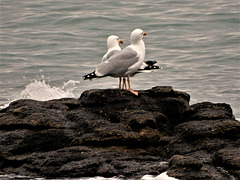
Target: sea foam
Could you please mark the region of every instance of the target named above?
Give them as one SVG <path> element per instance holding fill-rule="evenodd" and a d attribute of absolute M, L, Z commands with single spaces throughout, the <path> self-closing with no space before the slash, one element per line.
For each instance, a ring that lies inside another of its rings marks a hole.
<path fill-rule="evenodd" d="M 41 80 L 37 80 L 35 79 L 25 86 L 25 88 L 19 95 L 19 97 L 9 102 L 4 103 L 0 105 L 0 109 L 2 109 L 8 107 L 11 102 L 21 99 L 30 99 L 40 101 L 46 101 L 54 99 L 67 98 L 74 98 L 74 91 L 77 87 L 76 85 L 80 83 L 80 81 L 69 80 L 69 81 L 63 83 L 60 87 L 52 86 L 47 82 L 43 79 Z"/>
<path fill-rule="evenodd" d="M 25 90 L 22 91 L 20 95 L 20 99 L 31 99 L 41 101 L 45 101 L 53 99 L 57 99 L 61 98 L 70 97 L 68 98 L 74 97 L 74 96 L 73 92 L 76 87 L 75 85 L 81 82 L 77 81 L 69 80 L 68 82 L 64 83 L 62 87 L 57 87 L 51 86 L 44 81 L 46 80 L 34 80 L 34 81 L 27 85 L 25 89 Z"/>

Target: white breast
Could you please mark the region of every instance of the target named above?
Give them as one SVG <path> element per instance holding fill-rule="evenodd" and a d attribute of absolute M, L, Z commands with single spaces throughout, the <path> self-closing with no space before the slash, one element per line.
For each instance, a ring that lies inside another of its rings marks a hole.
<path fill-rule="evenodd" d="M 139 58 L 138 62 L 129 67 L 128 70 L 127 75 L 129 75 L 136 72 L 141 66 L 142 65 L 145 58 L 145 45 L 143 41 L 142 40 L 136 45 L 131 45 L 131 48 L 135 51 L 137 52 Z"/>

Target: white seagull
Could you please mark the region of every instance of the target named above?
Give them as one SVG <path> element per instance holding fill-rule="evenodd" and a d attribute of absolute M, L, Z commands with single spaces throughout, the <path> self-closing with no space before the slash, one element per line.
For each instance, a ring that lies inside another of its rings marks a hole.
<path fill-rule="evenodd" d="M 107 38 L 107 49 L 108 47 L 107 53 L 103 56 L 102 61 L 102 62 L 107 60 L 114 54 L 122 50 L 118 43 L 123 44 L 123 40 L 121 40 L 118 36 L 114 35 L 112 35 Z M 132 78 L 135 74 L 145 72 L 151 72 L 155 69 L 160 69 L 159 66 L 155 65 L 153 65 L 157 63 L 156 61 L 152 61 L 148 60 L 150 61 L 144 61 L 143 63 L 136 73 L 131 75 Z M 119 89 L 127 89 L 126 81 L 125 77 L 123 77 L 123 85 L 121 85 L 122 79 L 120 76 L 119 78 Z"/>
<path fill-rule="evenodd" d="M 121 40 L 118 36 L 114 35 L 112 35 L 108 37 L 107 40 L 107 45 L 108 49 L 107 53 L 103 56 L 102 61 L 103 62 L 107 60 L 114 54 L 120 51 L 121 51 L 121 46 L 120 48 L 119 43 L 123 44 L 123 40 Z"/>
<path fill-rule="evenodd" d="M 102 61 L 102 62 L 107 60 L 114 54 L 120 51 L 121 51 L 121 46 L 120 48 L 119 43 L 123 44 L 123 40 L 121 40 L 118 36 L 114 35 L 112 35 L 107 38 L 107 45 L 108 49 L 107 53 L 103 56 Z M 156 69 L 160 69 L 162 68 L 156 65 L 157 61 L 153 61 L 147 60 L 149 61 L 144 61 L 143 63 L 136 73 L 132 74 L 131 76 L 132 78 L 135 74 L 139 73 L 154 72 L 152 71 Z M 123 77 L 123 85 L 121 85 L 122 79 L 120 76 L 119 78 L 119 89 L 127 89 L 126 81 L 125 77 Z"/>
<path fill-rule="evenodd" d="M 121 40 L 118 36 L 114 35 L 112 35 L 108 37 L 107 41 L 107 45 L 108 49 L 107 53 L 103 56 L 102 61 L 103 62 L 107 60 L 113 55 L 118 52 L 121 51 L 121 46 L 120 48 L 119 43 L 123 44 L 123 40 Z M 121 89 L 121 77 L 119 77 L 119 89 Z"/>
<path fill-rule="evenodd" d="M 121 51 L 112 55 L 110 58 L 104 61 L 97 66 L 95 71 L 91 73 L 84 76 L 83 77 L 84 80 L 87 79 L 99 78 L 107 76 L 118 77 L 127 77 L 128 87 L 127 91 L 128 90 L 137 95 L 139 93 L 131 89 L 129 76 L 130 76 L 138 71 L 138 69 L 142 66 L 145 56 L 145 45 L 143 39 L 142 41 L 143 36 L 146 36 L 146 34 L 143 30 L 139 29 L 135 29 L 131 34 L 131 45 L 128 46 Z"/>

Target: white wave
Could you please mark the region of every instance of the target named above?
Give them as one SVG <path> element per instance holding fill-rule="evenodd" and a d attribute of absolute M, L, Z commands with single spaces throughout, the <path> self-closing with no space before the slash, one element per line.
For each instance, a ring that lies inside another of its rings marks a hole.
<path fill-rule="evenodd" d="M 7 103 L 5 103 L 0 105 L 0 110 L 5 108 L 8 107 L 11 102 Z"/>
<path fill-rule="evenodd" d="M 40 101 L 44 101 L 54 99 L 56 99 L 68 97 L 74 97 L 74 96 L 73 92 L 76 87 L 75 85 L 81 82 L 77 81 L 69 80 L 68 82 L 64 83 L 62 87 L 57 87 L 51 86 L 44 81 L 46 80 L 34 80 L 34 81 L 27 85 L 25 89 L 25 90 L 22 91 L 20 95 L 20 99 L 31 99 Z"/>
<path fill-rule="evenodd" d="M 157 176 L 148 175 L 144 175 L 141 179 L 142 180 L 179 180 L 173 177 L 168 176 L 167 173 L 168 172 L 164 172 L 159 175 Z"/>
<path fill-rule="evenodd" d="M 26 85 L 25 89 L 20 93 L 19 98 L 12 100 L 3 104 L 0 104 L 0 109 L 3 109 L 9 106 L 10 103 L 16 100 L 23 99 L 31 99 L 41 101 L 45 101 L 54 99 L 67 98 L 74 98 L 74 94 L 73 92 L 77 87 L 75 86 L 81 82 L 79 81 L 70 80 L 68 81 L 63 83 L 62 87 L 54 87 L 44 81 L 46 80 L 34 80 L 27 85 Z"/>
<path fill-rule="evenodd" d="M 148 175 L 144 175 L 141 179 L 142 180 L 178 180 L 178 179 L 171 177 L 168 176 L 166 172 L 164 172 L 157 176 Z M 51 179 L 54 180 L 122 180 L 122 179 L 117 177 L 107 178 L 102 177 L 98 176 L 94 177 L 78 178 L 71 178 Z M 5 180 L 9 179 L 13 179 L 17 178 L 22 179 L 27 178 L 25 179 L 40 180 L 47 180 L 49 179 L 41 178 L 33 178 L 26 176 L 17 175 L 13 174 L 8 174 L 10 175 L 0 175 L 0 178 Z M 128 180 L 133 180 L 131 179 L 130 179 Z"/>

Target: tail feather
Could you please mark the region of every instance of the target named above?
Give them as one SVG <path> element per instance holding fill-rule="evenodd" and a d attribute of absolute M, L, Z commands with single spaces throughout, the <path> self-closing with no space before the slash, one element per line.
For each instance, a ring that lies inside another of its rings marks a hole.
<path fill-rule="evenodd" d="M 144 70 L 149 70 L 156 69 L 160 69 L 162 68 L 156 65 L 149 65 L 148 63 L 148 66 L 144 67 Z"/>
<path fill-rule="evenodd" d="M 87 80 L 87 79 L 91 80 L 98 77 L 97 76 L 95 73 L 95 71 L 93 71 L 93 72 L 86 75 L 82 76 L 83 80 Z"/>
<path fill-rule="evenodd" d="M 154 64 L 158 63 L 156 62 L 158 61 L 153 61 L 147 60 L 149 61 L 144 61 L 143 65 L 138 69 L 141 70 L 151 70 L 156 69 L 160 69 L 162 68 Z"/>

